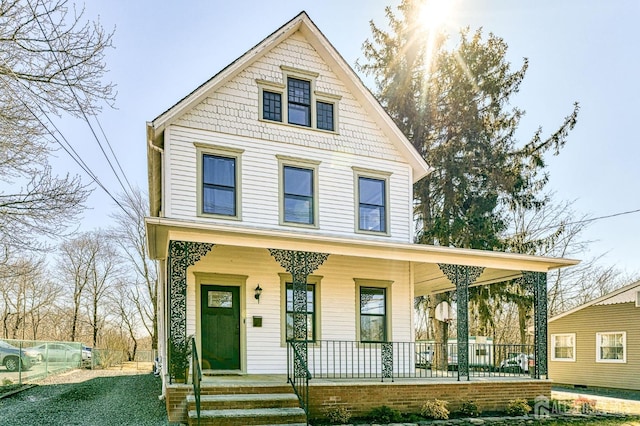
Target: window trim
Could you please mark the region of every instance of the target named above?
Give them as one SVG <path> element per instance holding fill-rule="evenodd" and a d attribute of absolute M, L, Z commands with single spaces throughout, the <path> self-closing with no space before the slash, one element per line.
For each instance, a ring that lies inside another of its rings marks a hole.
<path fill-rule="evenodd" d="M 314 342 L 308 342 L 308 346 L 320 346 L 322 337 L 322 322 L 321 296 L 322 288 L 321 283 L 324 276 L 318 275 L 309 275 L 307 278 L 307 284 L 315 285 L 315 292 L 314 323 L 315 327 L 314 334 Z M 286 284 L 293 281 L 292 275 L 288 273 L 279 273 L 280 281 L 281 307 L 281 326 L 280 330 L 281 342 L 281 347 L 287 347 L 286 332 L 286 316 L 287 312 L 286 299 Z"/>
<path fill-rule="evenodd" d="M 566 362 L 576 362 L 576 345 L 577 347 L 576 333 L 558 333 L 556 334 L 551 334 L 551 361 Z M 562 358 L 556 357 L 556 351 L 555 353 L 556 345 L 555 337 L 571 337 L 573 345 L 572 348 L 573 349 L 571 358 Z"/>
<path fill-rule="evenodd" d="M 242 156 L 244 149 L 235 148 L 199 142 L 193 142 L 196 149 L 196 216 L 201 217 L 234 220 L 242 220 L 242 191 L 241 178 Z M 236 192 L 235 197 L 235 215 L 227 215 L 212 213 L 205 213 L 203 210 L 203 159 L 204 155 L 231 158 L 235 159 L 235 188 Z"/>
<path fill-rule="evenodd" d="M 627 363 L 627 346 L 626 331 L 612 331 L 610 332 L 596 332 L 596 350 L 595 359 L 597 363 Z M 603 335 L 611 335 L 614 334 L 622 334 L 623 350 L 623 359 L 601 359 L 601 341 L 600 337 Z"/>
<path fill-rule="evenodd" d="M 355 288 L 355 295 L 356 341 L 358 345 L 364 344 L 393 342 L 392 327 L 392 321 L 393 317 L 392 312 L 392 285 L 394 281 L 386 280 L 365 279 L 361 278 L 354 278 Z M 361 288 L 367 288 L 380 288 L 385 289 L 385 340 L 382 342 L 377 342 L 361 341 Z"/>
<path fill-rule="evenodd" d="M 339 102 L 342 98 L 341 95 L 316 90 L 316 83 L 320 74 L 317 72 L 281 65 L 280 69 L 282 73 L 282 83 L 259 79 L 255 80 L 258 87 L 258 117 L 259 121 L 294 127 L 298 129 L 303 128 L 333 134 L 339 134 Z M 288 99 L 288 78 L 308 81 L 310 84 L 310 126 L 289 123 L 288 110 L 289 110 Z M 281 97 L 281 121 L 265 119 L 263 113 L 263 91 L 275 93 L 279 93 Z M 333 118 L 334 130 L 321 129 L 317 127 L 317 102 L 321 102 L 328 103 L 333 105 Z"/>
<path fill-rule="evenodd" d="M 354 229 L 355 233 L 382 236 L 391 236 L 390 203 L 390 185 L 392 172 L 387 172 L 352 166 L 354 174 Z M 365 230 L 360 228 L 360 195 L 359 186 L 360 178 L 366 178 L 370 179 L 381 180 L 385 182 L 385 231 L 377 231 Z"/>
<path fill-rule="evenodd" d="M 275 155 L 278 160 L 278 173 L 279 219 L 279 225 L 284 226 L 289 226 L 316 229 L 319 229 L 319 206 L 320 202 L 319 191 L 319 169 L 320 161 L 279 155 Z M 313 171 L 313 223 L 309 224 L 285 221 L 285 205 L 284 182 L 284 167 L 291 167 L 301 169 L 307 169 Z"/>

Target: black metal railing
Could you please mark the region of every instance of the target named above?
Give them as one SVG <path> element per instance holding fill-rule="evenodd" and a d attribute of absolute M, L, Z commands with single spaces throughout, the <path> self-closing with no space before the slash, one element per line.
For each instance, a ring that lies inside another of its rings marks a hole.
<path fill-rule="evenodd" d="M 308 343 L 306 366 L 312 378 L 351 379 L 384 378 L 459 378 L 462 372 L 458 368 L 458 343 L 410 342 L 368 343 L 353 341 L 323 340 Z M 534 372 L 533 345 L 478 343 L 471 342 L 468 346 L 468 355 L 469 377 L 522 377 L 529 376 Z"/>
<path fill-rule="evenodd" d="M 312 377 L 307 364 L 307 360 L 304 354 L 307 344 L 306 342 L 295 342 L 289 341 L 287 344 L 287 381 L 292 384 L 293 389 L 299 400 L 300 404 L 304 411 L 307 419 L 309 414 L 309 381 Z"/>
<path fill-rule="evenodd" d="M 202 373 L 199 361 L 197 350 L 196 341 L 194 337 L 191 337 L 191 356 L 192 376 L 192 380 L 193 388 L 196 410 L 197 418 L 197 422 L 198 426 L 200 425 L 201 399 L 201 385 Z"/>

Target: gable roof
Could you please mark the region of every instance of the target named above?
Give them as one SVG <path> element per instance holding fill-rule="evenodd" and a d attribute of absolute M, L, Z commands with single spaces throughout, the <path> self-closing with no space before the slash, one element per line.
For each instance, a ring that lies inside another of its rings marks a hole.
<path fill-rule="evenodd" d="M 598 306 L 605 305 L 609 305 L 625 303 L 634 303 L 637 299 L 637 295 L 640 290 L 640 281 L 637 281 L 598 298 L 577 307 L 568 311 L 555 316 L 549 319 L 548 322 L 551 322 L 569 315 L 591 306 L 598 305 Z"/>
<path fill-rule="evenodd" d="M 332 70 L 333 70 L 370 115 L 375 118 L 382 131 L 411 166 L 413 173 L 413 181 L 417 181 L 432 171 L 417 151 L 349 65 L 311 20 L 304 10 L 295 17 L 255 46 L 163 113 L 147 124 L 147 130 L 150 156 L 154 146 L 158 147 L 161 143 L 161 136 L 165 128 L 175 120 L 201 102 L 247 67 L 262 57 L 273 48 L 299 30 Z"/>

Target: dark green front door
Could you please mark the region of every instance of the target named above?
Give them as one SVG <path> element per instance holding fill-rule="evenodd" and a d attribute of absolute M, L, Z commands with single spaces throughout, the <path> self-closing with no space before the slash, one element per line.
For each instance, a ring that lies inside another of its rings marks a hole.
<path fill-rule="evenodd" d="M 240 370 L 240 320 L 239 287 L 232 286 L 202 285 L 201 290 L 201 303 L 202 369 L 225 370 Z"/>

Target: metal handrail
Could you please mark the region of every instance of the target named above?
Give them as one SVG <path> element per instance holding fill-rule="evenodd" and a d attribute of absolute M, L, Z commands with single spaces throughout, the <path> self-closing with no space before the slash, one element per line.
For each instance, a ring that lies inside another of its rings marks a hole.
<path fill-rule="evenodd" d="M 195 337 L 191 337 L 191 352 L 192 374 L 192 381 L 195 401 L 197 417 L 197 424 L 200 425 L 201 399 L 201 385 L 202 373 L 199 361 L 196 344 Z"/>
<path fill-rule="evenodd" d="M 312 377 L 305 359 L 298 350 L 295 343 L 302 344 L 306 346 L 307 342 L 296 342 L 288 341 L 287 344 L 288 348 L 287 355 L 287 366 L 288 382 L 292 385 L 294 392 L 298 398 L 301 406 L 304 410 L 308 425 L 309 405 L 309 381 Z M 290 356 L 290 351 L 294 356 Z"/>

